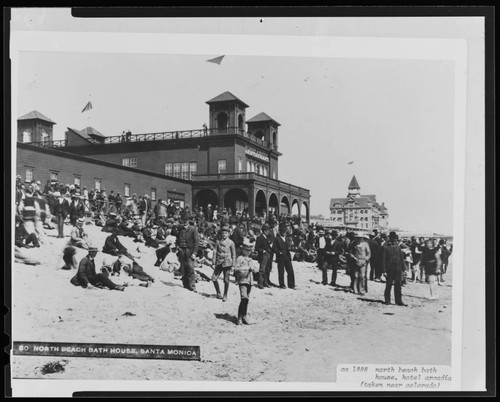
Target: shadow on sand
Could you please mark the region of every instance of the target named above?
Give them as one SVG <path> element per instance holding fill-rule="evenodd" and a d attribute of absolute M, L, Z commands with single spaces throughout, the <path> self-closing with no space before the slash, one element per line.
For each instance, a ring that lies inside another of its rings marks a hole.
<path fill-rule="evenodd" d="M 167 286 L 174 287 L 181 287 L 183 286 L 177 283 L 170 282 L 162 280 L 160 280 L 161 283 Z"/>
<path fill-rule="evenodd" d="M 238 323 L 237 322 L 237 317 L 235 316 L 233 316 L 227 313 L 222 313 L 224 314 L 218 313 L 214 313 L 215 317 L 218 319 L 224 320 L 234 324 Z"/>
<path fill-rule="evenodd" d="M 217 298 L 216 294 L 212 294 L 201 292 L 199 294 L 204 297 L 209 298 Z"/>
<path fill-rule="evenodd" d="M 357 299 L 362 301 L 374 303 L 384 304 L 384 301 L 382 300 L 373 299 L 365 298 L 359 298 Z"/>

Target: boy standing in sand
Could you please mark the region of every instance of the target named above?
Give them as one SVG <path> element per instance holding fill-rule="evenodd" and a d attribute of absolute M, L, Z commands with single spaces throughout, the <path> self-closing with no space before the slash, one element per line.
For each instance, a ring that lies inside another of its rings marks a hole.
<path fill-rule="evenodd" d="M 229 237 L 229 226 L 223 226 L 221 230 L 222 238 L 221 240 L 217 240 L 215 247 L 215 258 L 213 258 L 213 264 L 214 272 L 211 279 L 213 281 L 215 289 L 217 293 L 217 298 L 225 302 L 227 299 L 229 284 L 229 280 L 231 268 L 235 265 L 236 256 L 235 245 L 233 241 Z M 223 273 L 224 287 L 224 295 L 222 298 L 221 294 L 218 279 L 221 273 Z"/>
<path fill-rule="evenodd" d="M 254 246 L 246 240 L 241 246 L 241 254 L 237 259 L 234 268 L 234 274 L 236 282 L 239 287 L 241 300 L 239 305 L 237 325 L 245 324 L 250 325 L 247 315 L 249 299 L 252 285 L 252 273 L 259 272 L 259 267 L 257 262 L 250 257 L 250 254 Z"/>

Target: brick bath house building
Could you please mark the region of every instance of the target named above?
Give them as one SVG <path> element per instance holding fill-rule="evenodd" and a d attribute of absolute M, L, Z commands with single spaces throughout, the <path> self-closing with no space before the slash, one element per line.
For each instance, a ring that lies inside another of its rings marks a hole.
<path fill-rule="evenodd" d="M 310 195 L 309 190 L 279 180 L 279 130 L 280 124 L 266 113 L 260 113 L 250 119 L 246 119 L 247 104 L 229 92 L 225 92 L 206 102 L 209 107 L 209 125 L 200 129 L 111 136 L 105 136 L 92 127 L 81 129 L 68 127 L 64 140 L 54 142 L 52 128 L 56 123 L 36 110 L 18 119 L 17 174 L 29 181 L 34 178 L 44 183 L 49 180 L 118 192 L 125 196 L 136 194 L 149 194 L 154 201 L 159 198 L 178 202 L 182 205 L 230 207 L 234 210 L 247 208 L 251 216 L 263 210 L 272 210 L 277 213 L 300 213 L 308 222 L 310 213 Z"/>

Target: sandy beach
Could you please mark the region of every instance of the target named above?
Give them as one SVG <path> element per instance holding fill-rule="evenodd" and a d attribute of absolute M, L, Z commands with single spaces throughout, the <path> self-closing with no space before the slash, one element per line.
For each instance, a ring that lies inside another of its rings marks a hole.
<path fill-rule="evenodd" d="M 62 270 L 62 251 L 68 239 L 56 239 L 56 230 L 48 230 L 48 243 L 40 248 L 26 249 L 25 253 L 39 259 L 42 265 L 32 266 L 15 263 L 12 267 L 13 320 L 13 341 L 109 343 L 163 345 L 196 345 L 201 347 L 201 361 L 186 361 L 34 356 L 12 356 L 12 374 L 13 378 L 47 378 L 70 379 L 251 381 L 290 382 L 335 382 L 337 365 L 352 363 L 451 364 L 451 320 L 452 266 L 444 277 L 446 281 L 439 289 L 439 300 L 428 300 L 429 290 L 426 284 L 410 283 L 403 287 L 403 300 L 407 307 L 383 304 L 384 283 L 368 282 L 368 292 L 364 297 L 348 293 L 349 278 L 342 270 L 339 274 L 339 288 L 321 285 L 321 273 L 313 264 L 294 262 L 297 290 L 273 288 L 261 290 L 253 286 L 248 312 L 253 325 L 237 326 L 235 322 L 239 300 L 238 287 L 231 283 L 227 302 L 216 299 L 213 284 L 199 280 L 196 294 L 184 289 L 180 280 L 154 266 L 155 250 L 133 242 L 131 238 L 119 238 L 128 249 L 141 257 L 138 261 L 156 281 L 149 289 L 123 274 L 115 282 L 130 284 L 123 292 L 97 289 L 88 290 L 73 286 L 69 281 L 76 272 Z M 62 372 L 43 375 L 40 370 L 42 365 L 62 359 L 69 361 Z M 92 225 L 86 225 L 93 243 L 101 249 L 107 234 Z M 96 268 L 100 267 L 105 254 L 99 252 L 96 258 Z M 277 283 L 277 269 L 274 263 L 271 279 Z M 77 255 L 78 262 L 87 253 L 79 248 Z M 65 233 L 69 234 L 70 226 L 65 226 Z"/>

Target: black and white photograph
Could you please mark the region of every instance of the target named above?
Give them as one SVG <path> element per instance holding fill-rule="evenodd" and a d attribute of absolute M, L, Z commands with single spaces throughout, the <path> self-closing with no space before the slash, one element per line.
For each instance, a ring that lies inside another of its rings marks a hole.
<path fill-rule="evenodd" d="M 11 273 L 12 315 L 10 368 L 13 396 L 64 396 L 81 390 L 238 391 L 481 391 L 485 390 L 484 245 L 472 235 L 484 232 L 484 17 L 397 17 L 77 18 L 69 8 L 12 8 L 10 26 L 11 97 L 12 257 Z"/>

